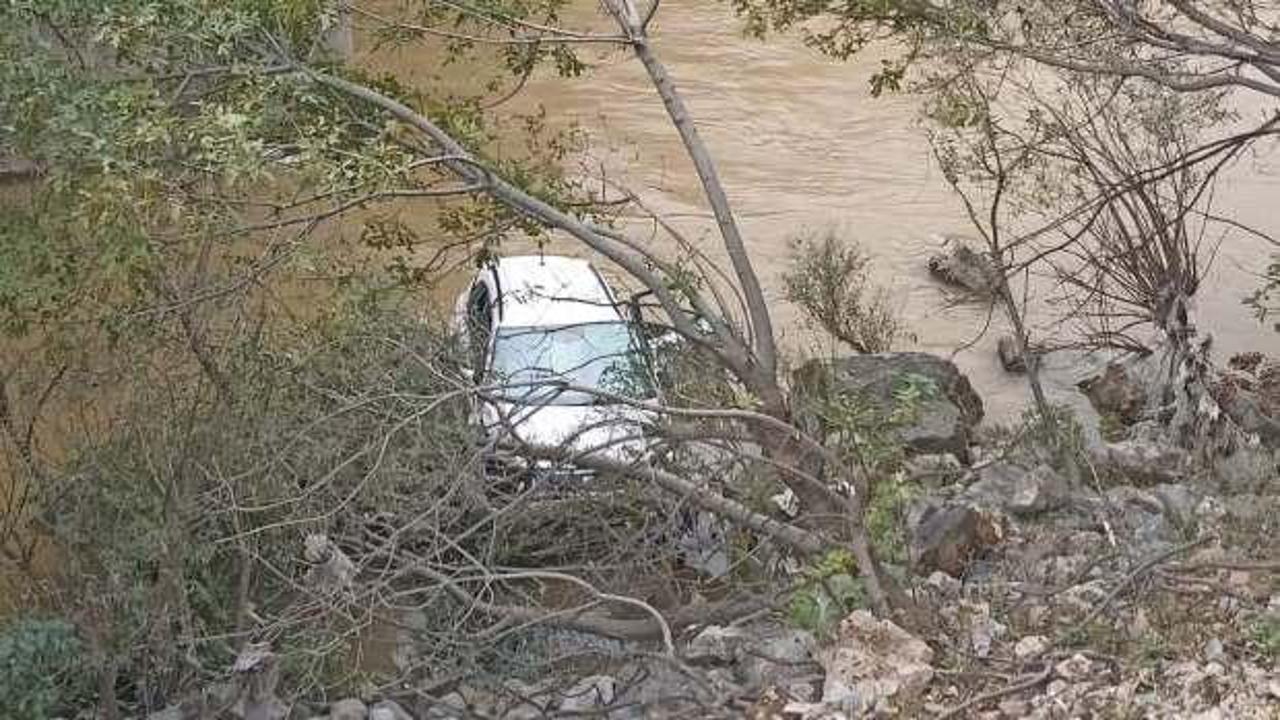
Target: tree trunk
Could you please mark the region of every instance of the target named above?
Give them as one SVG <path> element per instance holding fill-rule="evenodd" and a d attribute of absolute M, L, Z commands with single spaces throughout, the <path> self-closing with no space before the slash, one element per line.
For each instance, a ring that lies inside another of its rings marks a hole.
<path fill-rule="evenodd" d="M 751 340 L 756 362 L 764 373 L 773 376 L 777 370 L 776 348 L 770 315 L 759 280 L 750 260 L 726 194 L 720 181 L 710 154 L 697 131 L 696 126 L 664 65 L 653 54 L 643 30 L 634 18 L 626 23 L 633 38 L 633 50 L 647 71 L 690 157 L 717 222 L 724 246 L 744 295 L 750 322 Z M 630 2 L 625 2 L 628 9 L 633 7 Z"/>
<path fill-rule="evenodd" d="M 907 606 L 905 598 L 880 565 L 864 523 L 867 483 L 855 477 L 843 478 L 854 491 L 850 496 L 843 495 L 829 483 L 818 485 L 804 478 L 822 478 L 824 461 L 817 451 L 800 440 L 798 436 L 784 436 L 768 429 L 761 429 L 758 440 L 768 456 L 782 467 L 798 469 L 800 473 L 778 472 L 779 480 L 794 493 L 805 513 L 799 520 L 801 524 L 809 525 L 831 537 L 844 539 L 857 564 L 859 573 L 866 585 L 868 596 L 877 616 L 890 617 Z M 789 414 L 784 413 L 780 420 L 793 424 Z M 836 468 L 825 468 L 831 473 Z"/>

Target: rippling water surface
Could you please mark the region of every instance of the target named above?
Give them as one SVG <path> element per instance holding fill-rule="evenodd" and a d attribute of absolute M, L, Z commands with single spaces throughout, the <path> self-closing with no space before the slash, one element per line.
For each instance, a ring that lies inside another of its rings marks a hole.
<path fill-rule="evenodd" d="M 923 265 L 942 235 L 971 231 L 961 205 L 945 184 L 917 119 L 920 98 L 898 94 L 871 98 L 868 80 L 887 53 L 868 52 L 848 63 L 830 61 L 792 37 L 773 37 L 763 42 L 743 37 L 740 24 L 722 2 L 664 1 L 652 32 L 657 52 L 671 72 L 715 158 L 769 295 L 780 300 L 780 277 L 789 256 L 788 239 L 797 233 L 834 227 L 859 240 L 874 258 L 875 281 L 887 288 L 916 339 L 907 346 L 947 355 L 969 344 L 986 324 L 986 305 L 948 303 L 948 295 L 928 278 Z M 557 122 L 575 120 L 591 134 L 590 157 L 582 160 L 594 170 L 603 167 L 673 219 L 690 236 L 703 237 L 710 251 L 718 247 L 691 166 L 658 98 L 639 64 L 626 52 L 584 49 L 593 66 L 588 76 L 574 80 L 540 78 L 531 83 L 519 103 L 542 103 Z M 1265 242 L 1237 233 L 1225 237 L 1200 299 L 1203 324 L 1214 333 L 1220 355 L 1254 348 L 1280 353 L 1280 334 L 1258 324 L 1241 304 L 1241 297 L 1257 284 L 1251 273 L 1261 271 L 1270 249 Z M 1280 235 L 1279 149 L 1273 144 L 1237 165 L 1219 186 L 1217 210 Z M 1004 324 L 997 316 L 988 335 L 955 356 L 986 399 L 990 417 L 1009 418 L 1026 400 L 1024 382 L 1001 371 L 993 347 Z M 1084 358 L 1059 356 L 1051 362 L 1050 387 L 1060 398 L 1076 397 L 1072 383 L 1089 370 Z M 775 321 L 794 357 L 813 346 L 814 338 L 801 327 L 795 310 L 778 301 Z M 586 2 L 566 22 L 576 27 L 592 24 L 607 30 L 610 25 Z M 1260 100 L 1245 97 L 1244 115 L 1254 117 L 1264 110 Z M 413 58 L 401 56 L 392 63 L 399 72 L 416 72 Z"/>

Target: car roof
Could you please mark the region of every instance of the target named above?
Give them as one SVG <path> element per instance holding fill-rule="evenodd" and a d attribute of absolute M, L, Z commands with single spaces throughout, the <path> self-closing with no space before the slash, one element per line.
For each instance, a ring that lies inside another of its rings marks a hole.
<path fill-rule="evenodd" d="M 622 320 L 611 294 L 600 275 L 588 261 L 570 257 L 546 255 L 500 257 L 493 265 L 499 296 L 499 327 L 521 327 L 554 326 L 600 322 L 614 322 Z"/>

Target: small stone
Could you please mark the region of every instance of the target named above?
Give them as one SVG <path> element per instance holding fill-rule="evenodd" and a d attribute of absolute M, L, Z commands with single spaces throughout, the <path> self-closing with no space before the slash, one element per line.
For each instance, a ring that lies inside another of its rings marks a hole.
<path fill-rule="evenodd" d="M 1216 521 L 1224 519 L 1227 515 L 1226 509 L 1218 499 L 1211 496 L 1204 496 L 1196 506 L 1194 510 L 1195 514 L 1198 518 Z"/>
<path fill-rule="evenodd" d="M 425 717 L 429 720 L 453 720 L 467 716 L 467 701 L 461 693 L 454 691 L 442 697 L 426 711 Z"/>
<path fill-rule="evenodd" d="M 714 692 L 719 693 L 723 696 L 735 696 L 743 693 L 744 689 L 739 683 L 733 669 L 725 667 L 716 667 L 706 672 L 705 676 Z"/>
<path fill-rule="evenodd" d="M 1215 637 L 1206 642 L 1203 651 L 1203 656 L 1206 661 L 1220 661 L 1224 658 L 1225 652 L 1223 644 L 1221 640 Z"/>
<path fill-rule="evenodd" d="M 747 686 L 761 688 L 771 685 L 783 685 L 798 678 L 813 675 L 813 654 L 817 647 L 817 640 L 810 632 L 796 629 L 776 629 L 768 627 L 757 628 L 751 627 L 752 641 L 740 650 L 736 664 L 736 674 Z"/>
<path fill-rule="evenodd" d="M 1048 640 L 1043 636 L 1034 635 L 1021 638 L 1016 644 L 1014 650 L 1015 657 L 1019 660 L 1027 660 L 1040 655 L 1048 649 L 1049 645 Z"/>
<path fill-rule="evenodd" d="M 1010 699 L 999 703 L 998 708 L 1005 718 L 1016 718 L 1020 719 L 1026 717 L 1030 711 L 1030 707 L 1028 703 L 1024 701 L 1014 699 Z"/>
<path fill-rule="evenodd" d="M 979 507 L 1001 510 L 1017 516 L 1030 516 L 1059 508 L 1065 504 L 1071 495 L 1071 484 L 1059 473 L 1047 464 L 1040 464 L 1030 469 L 1008 462 L 997 462 L 982 469 L 979 480 L 966 489 L 964 497 Z"/>
<path fill-rule="evenodd" d="M 303 556 L 311 566 L 306 576 L 306 582 L 318 590 L 329 593 L 350 587 L 354 580 L 357 570 L 355 564 L 330 538 L 322 534 L 311 534 L 305 538 Z"/>
<path fill-rule="evenodd" d="M 581 679 L 564 693 L 565 697 L 560 703 L 559 708 L 560 713 L 589 713 L 601 708 L 605 708 L 615 703 L 617 690 L 615 678 L 607 675 L 593 675 Z"/>
<path fill-rule="evenodd" d="M 531 704 L 525 703 L 507 709 L 501 716 L 502 720 L 541 720 L 547 716 L 545 710 Z"/>
<path fill-rule="evenodd" d="M 940 570 L 954 577 L 964 575 L 972 559 L 1004 539 L 1004 527 L 997 516 L 966 503 L 956 503 L 927 499 L 915 506 L 908 515 L 908 525 L 910 529 L 909 553 L 912 565 L 920 571 Z"/>
<path fill-rule="evenodd" d="M 1068 609 L 1083 616 L 1091 611 L 1105 598 L 1107 591 L 1101 580 L 1095 579 L 1088 582 L 1076 585 L 1060 593 L 1057 613 L 1060 614 Z"/>
<path fill-rule="evenodd" d="M 1060 679 L 1056 679 L 1049 683 L 1046 690 L 1048 695 L 1052 697 L 1063 694 L 1069 686 L 1066 681 Z"/>
<path fill-rule="evenodd" d="M 926 580 L 926 584 L 945 594 L 951 594 L 958 593 L 962 587 L 961 581 L 941 571 L 933 571 Z"/>
<path fill-rule="evenodd" d="M 1208 662 L 1203 669 L 1203 674 L 1207 677 L 1219 677 L 1224 674 L 1225 670 L 1224 666 L 1218 662 Z"/>
<path fill-rule="evenodd" d="M 825 672 L 822 700 L 837 706 L 855 717 L 873 710 L 883 703 L 908 704 L 918 700 L 935 673 L 932 666 L 933 652 L 928 645 L 888 620 L 879 620 L 866 611 L 857 609 L 842 621 L 832 644 L 818 653 L 818 660 Z"/>
<path fill-rule="evenodd" d="M 1100 415 L 1111 415 L 1126 425 L 1132 425 L 1138 421 L 1147 401 L 1147 394 L 1144 385 L 1133 370 L 1119 363 L 1110 363 L 1102 373 L 1079 382 L 1077 386 L 1088 398 Z"/>
<path fill-rule="evenodd" d="M 530 684 L 517 679 L 508 679 L 503 683 L 510 705 L 505 717 L 514 719 L 518 717 L 540 718 L 546 714 L 546 710 L 552 706 L 552 699 L 548 690 L 545 686 Z"/>
<path fill-rule="evenodd" d="M 962 288 L 972 293 L 985 296 L 993 292 L 998 285 L 999 275 L 989 255 L 981 250 L 974 250 L 960 237 L 946 237 L 943 243 L 949 247 L 945 252 L 937 253 L 928 258 L 927 265 L 930 274 L 945 284 Z"/>
<path fill-rule="evenodd" d="M 813 682 L 795 682 L 786 684 L 782 689 L 786 696 L 797 702 L 810 703 L 819 700 L 819 687 Z"/>
<path fill-rule="evenodd" d="M 981 659 L 989 657 L 993 641 L 1004 635 L 1007 629 L 1004 625 L 996 621 L 990 616 L 990 612 L 986 603 L 980 603 L 977 607 L 977 611 L 970 621 L 970 639 L 974 654 Z"/>
<path fill-rule="evenodd" d="M 1176 483 L 1186 476 L 1191 460 L 1186 450 L 1163 440 L 1147 440 L 1130 439 L 1116 442 L 1105 443 L 1095 456 L 1095 462 L 1104 465 L 1120 476 L 1145 484 L 1158 483 Z M 1156 510 L 1161 511 L 1161 506 L 1157 505 Z"/>
<path fill-rule="evenodd" d="M 335 702 L 330 706 L 329 713 L 330 720 L 365 720 L 368 716 L 368 709 L 364 702 L 355 698 L 348 698 Z"/>
<path fill-rule="evenodd" d="M 375 704 L 369 708 L 368 720 L 414 720 L 413 716 L 408 713 L 402 706 L 392 700 L 384 700 Z"/>
<path fill-rule="evenodd" d="M 956 455 L 949 453 L 924 454 L 906 459 L 903 465 L 908 477 L 912 482 L 931 486 L 940 486 L 945 484 L 948 479 L 960 477 L 965 472 L 965 468 Z"/>
<path fill-rule="evenodd" d="M 737 657 L 740 647 L 749 639 L 746 631 L 739 627 L 711 625 L 705 628 L 690 641 L 685 651 L 685 659 L 690 662 L 699 663 L 725 664 L 733 662 Z"/>
<path fill-rule="evenodd" d="M 1026 353 L 1020 353 L 1018 340 L 1013 335 L 1002 335 L 997 342 L 997 355 L 1003 368 L 1008 372 L 1018 374 L 1027 372 L 1028 364 L 1038 365 L 1045 351 L 1045 347 L 1029 344 Z"/>
<path fill-rule="evenodd" d="M 1071 657 L 1058 663 L 1054 669 L 1056 674 L 1060 677 L 1067 680 L 1079 680 L 1089 675 L 1092 670 L 1092 664 L 1088 658 L 1081 654 L 1077 653 Z"/>
<path fill-rule="evenodd" d="M 793 518 L 797 517 L 800 511 L 799 500 L 791 489 L 785 489 L 784 491 L 771 496 L 770 499 L 776 507 L 789 517 Z"/>
<path fill-rule="evenodd" d="M 789 718 L 812 718 L 816 720 L 834 717 L 830 715 L 826 706 L 822 703 L 794 701 L 786 703 L 782 708 L 782 717 Z M 750 715 L 750 717 L 773 717 L 761 715 Z"/>
<path fill-rule="evenodd" d="M 1268 693 L 1273 697 L 1280 700 L 1280 678 L 1275 680 L 1272 680 L 1268 683 L 1267 688 Z"/>
<path fill-rule="evenodd" d="M 1183 484 L 1159 484 L 1150 491 L 1159 500 L 1165 513 L 1180 527 L 1188 527 L 1195 521 L 1197 505 L 1201 502 L 1201 496 Z"/>

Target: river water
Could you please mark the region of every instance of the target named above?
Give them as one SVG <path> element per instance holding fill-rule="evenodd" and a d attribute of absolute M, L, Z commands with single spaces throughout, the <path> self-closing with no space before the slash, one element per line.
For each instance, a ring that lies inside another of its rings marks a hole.
<path fill-rule="evenodd" d="M 834 229 L 860 242 L 873 259 L 874 281 L 889 290 L 893 305 L 915 337 L 902 347 L 952 356 L 986 399 L 989 418 L 1008 419 L 1026 404 L 1025 382 L 1001 370 L 993 348 L 1005 325 L 997 313 L 987 334 L 974 342 L 989 319 L 984 303 L 959 303 L 927 276 L 925 261 L 946 234 L 973 234 L 960 202 L 945 184 L 918 119 L 921 98 L 899 93 L 872 98 L 868 80 L 885 54 L 870 51 L 847 63 L 828 60 L 793 36 L 774 36 L 763 42 L 744 37 L 730 9 L 720 2 L 664 1 L 652 32 L 657 53 L 670 70 L 714 156 L 775 312 L 775 322 L 791 359 L 828 348 L 803 327 L 797 311 L 781 299 L 781 278 L 790 255 L 788 239 L 800 233 Z M 516 102 L 522 108 L 542 103 L 555 123 L 577 122 L 589 135 L 590 147 L 572 166 L 624 183 L 691 236 L 703 238 L 710 252 L 718 251 L 714 227 L 681 144 L 640 65 L 627 53 L 617 50 L 583 50 L 592 67 L 585 77 L 572 80 L 536 76 Z M 1245 350 L 1280 352 L 1280 334 L 1254 320 L 1241 302 L 1272 248 L 1262 240 L 1237 232 L 1225 236 L 1199 299 L 1202 325 L 1214 334 L 1219 358 Z M 1279 235 L 1280 149 L 1273 144 L 1236 164 L 1219 184 L 1217 211 Z M 1050 393 L 1078 405 L 1074 382 L 1089 373 L 1098 359 L 1059 355 L 1048 362 Z M 567 24 L 609 29 L 607 20 L 586 4 L 571 14 Z M 403 56 L 371 58 L 412 77 L 423 66 Z M 1268 107 L 1255 98 L 1243 98 L 1242 113 L 1250 119 Z M 579 252 L 573 245 L 556 243 L 556 249 Z"/>

